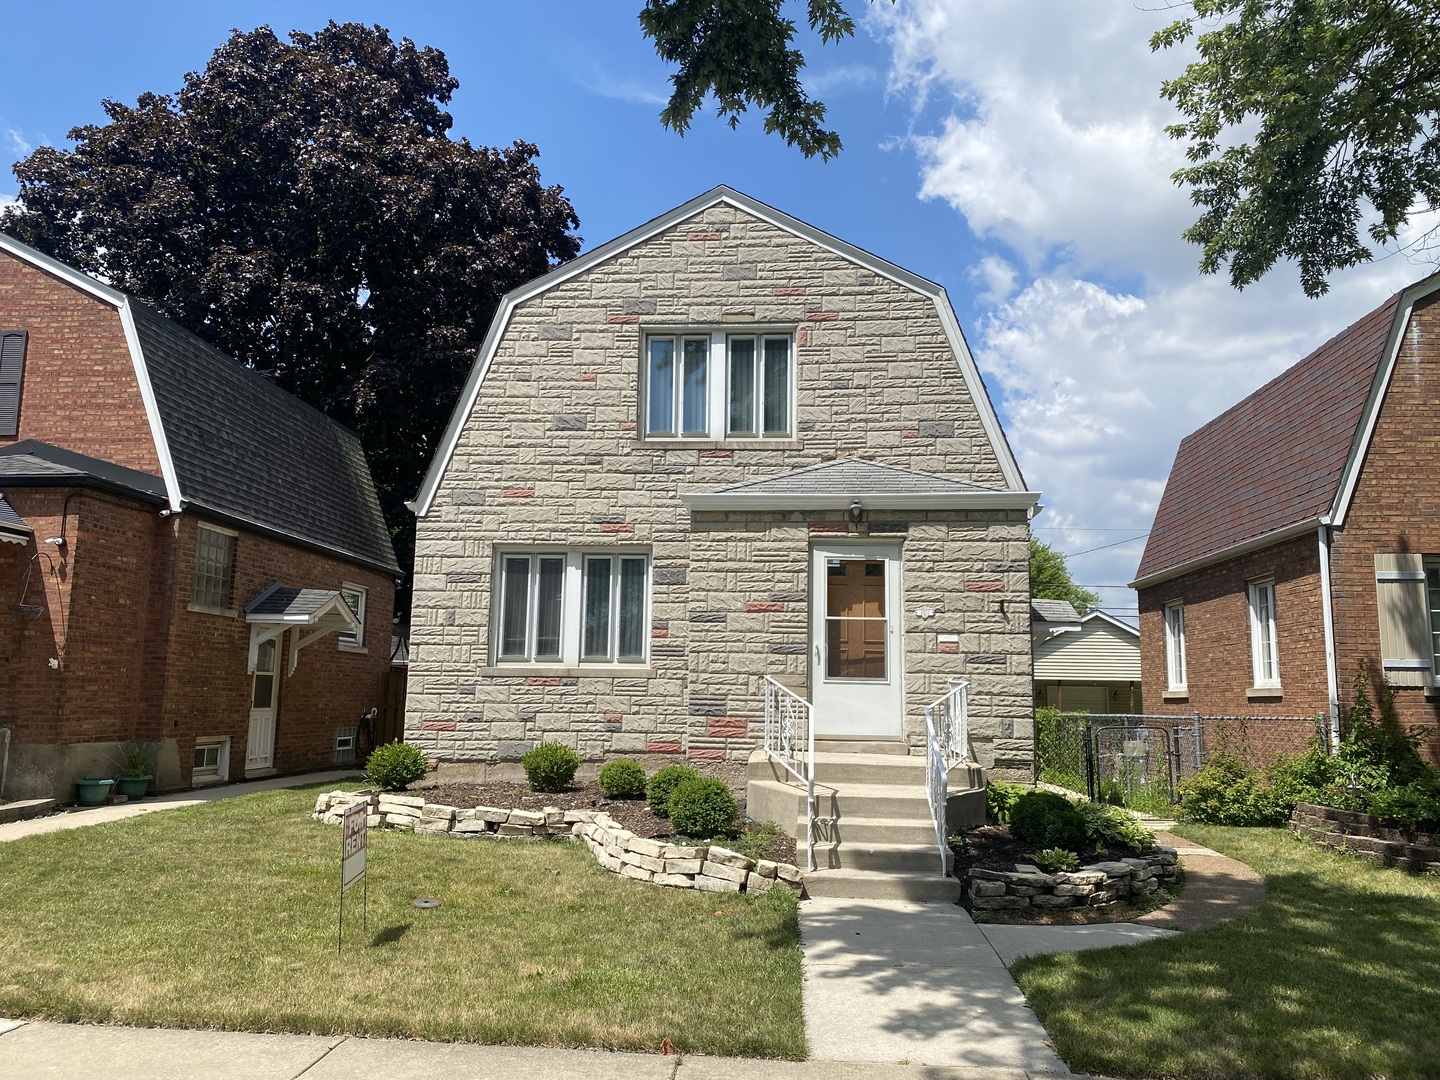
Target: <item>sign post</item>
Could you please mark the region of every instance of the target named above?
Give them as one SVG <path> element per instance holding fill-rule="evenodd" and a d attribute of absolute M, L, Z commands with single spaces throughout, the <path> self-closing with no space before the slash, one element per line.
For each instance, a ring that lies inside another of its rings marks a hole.
<path fill-rule="evenodd" d="M 339 921 L 337 933 L 337 955 L 341 950 L 343 935 L 343 910 L 344 894 L 355 883 L 362 882 L 363 897 L 362 904 L 362 921 L 364 928 L 368 932 L 368 877 L 366 871 L 366 861 L 368 840 L 367 817 L 370 808 L 367 801 L 350 807 L 344 813 L 342 819 L 342 852 Z"/>

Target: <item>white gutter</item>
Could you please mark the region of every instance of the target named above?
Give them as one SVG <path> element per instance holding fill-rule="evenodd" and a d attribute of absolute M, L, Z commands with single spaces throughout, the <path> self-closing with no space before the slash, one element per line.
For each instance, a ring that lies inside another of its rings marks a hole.
<path fill-rule="evenodd" d="M 1041 493 L 1024 491 L 977 491 L 959 493 L 871 494 L 845 493 L 800 494 L 720 492 L 700 492 L 681 494 L 680 501 L 692 510 L 731 511 L 781 510 L 848 510 L 857 500 L 864 510 L 901 510 L 1000 509 L 1028 510 L 1038 501 Z"/>
<path fill-rule="evenodd" d="M 1331 749 L 1338 748 L 1340 735 L 1338 686 L 1329 558 L 1330 550 L 1330 526 L 1322 521 L 1318 530 L 1320 578 L 1326 663 Z"/>
<path fill-rule="evenodd" d="M 1311 518 L 1229 546 L 1133 581 L 1128 586 L 1133 589 L 1140 589 L 1172 579 L 1202 568 L 1303 535 L 1316 530 L 1321 526 L 1322 518 Z"/>

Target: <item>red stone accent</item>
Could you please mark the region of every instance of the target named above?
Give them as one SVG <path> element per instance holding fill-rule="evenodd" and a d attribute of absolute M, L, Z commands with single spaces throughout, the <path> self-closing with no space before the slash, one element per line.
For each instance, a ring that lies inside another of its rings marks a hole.
<path fill-rule="evenodd" d="M 620 422 L 619 428 L 621 431 L 628 432 L 633 432 L 637 430 L 637 422 L 633 421 Z"/>
<path fill-rule="evenodd" d="M 797 346 L 806 346 L 808 343 L 808 331 L 804 329 L 797 330 L 796 338 L 797 342 Z"/>
<path fill-rule="evenodd" d="M 608 523 L 601 525 L 600 531 L 603 533 L 634 533 L 634 525 L 630 523 Z"/>
<path fill-rule="evenodd" d="M 706 241 L 721 240 L 725 238 L 725 234 L 718 231 L 693 231 L 688 234 L 688 239 L 693 242 Z"/>
<path fill-rule="evenodd" d="M 937 652 L 943 654 L 959 654 L 959 642 L 948 641 L 946 642 L 939 642 L 937 645 Z"/>
<path fill-rule="evenodd" d="M 421 725 L 422 730 L 431 731 L 453 731 L 457 730 L 457 722 L 453 721 L 424 721 Z"/>
<path fill-rule="evenodd" d="M 713 458 L 717 459 L 730 458 L 734 457 L 734 451 L 727 449 L 709 449 L 699 451 L 699 458 Z"/>
<path fill-rule="evenodd" d="M 839 314 L 836 312 L 807 312 L 805 316 L 806 321 L 815 322 L 835 321 L 839 319 Z"/>
<path fill-rule="evenodd" d="M 964 590 L 968 592 L 1000 592 L 1004 591 L 1004 586 L 1003 582 L 995 581 L 967 581 L 964 585 Z"/>
<path fill-rule="evenodd" d="M 614 711 L 604 713 L 604 721 L 607 723 L 620 723 L 623 719 L 623 714 L 619 712 L 612 712 Z"/>
<path fill-rule="evenodd" d="M 510 488 L 502 490 L 502 497 L 509 498 L 531 498 L 535 496 L 535 489 L 531 488 Z"/>
<path fill-rule="evenodd" d="M 580 382 L 585 382 L 592 383 L 597 381 L 597 373 L 593 372 L 582 372 L 579 377 Z"/>
<path fill-rule="evenodd" d="M 748 721 L 746 717 L 732 716 L 713 716 L 707 718 L 707 734 L 713 738 L 744 738 L 748 733 Z"/>
<path fill-rule="evenodd" d="M 810 522 L 809 529 L 810 533 L 841 533 L 848 532 L 848 524 L 843 521 L 818 521 L 820 522 Z"/>
<path fill-rule="evenodd" d="M 606 316 L 606 322 L 610 324 L 638 324 L 640 320 L 639 315 L 633 314 L 613 313 Z"/>
<path fill-rule="evenodd" d="M 561 678 L 555 677 L 529 676 L 525 680 L 525 685 L 534 686 L 557 686 L 561 685 Z"/>
<path fill-rule="evenodd" d="M 646 746 L 646 752 L 653 753 L 680 753 L 683 745 L 679 742 L 649 742 Z"/>
<path fill-rule="evenodd" d="M 906 439 L 912 439 L 920 437 L 918 428 L 905 428 L 900 431 L 901 438 Z"/>
<path fill-rule="evenodd" d="M 725 751 L 722 749 L 692 749 L 687 752 L 687 757 L 692 760 L 712 760 L 721 761 L 725 760 Z"/>
<path fill-rule="evenodd" d="M 668 629 L 653 629 L 651 633 L 652 639 L 663 639 L 668 638 L 669 634 Z"/>
<path fill-rule="evenodd" d="M 772 289 L 772 295 L 779 296 L 805 296 L 807 291 L 805 287 L 789 286 L 785 287 L 776 287 Z"/>
<path fill-rule="evenodd" d="M 746 612 L 783 612 L 786 605 L 782 602 L 747 602 L 746 607 Z"/>

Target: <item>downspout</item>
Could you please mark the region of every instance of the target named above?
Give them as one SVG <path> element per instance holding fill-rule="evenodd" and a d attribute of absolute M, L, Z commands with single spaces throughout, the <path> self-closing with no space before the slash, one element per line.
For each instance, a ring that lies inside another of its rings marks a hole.
<path fill-rule="evenodd" d="M 1320 586 L 1322 605 L 1327 679 L 1330 745 L 1332 752 L 1338 748 L 1340 739 L 1338 686 L 1329 559 L 1330 555 L 1330 526 L 1322 520 L 1318 529 L 1319 545 Z"/>

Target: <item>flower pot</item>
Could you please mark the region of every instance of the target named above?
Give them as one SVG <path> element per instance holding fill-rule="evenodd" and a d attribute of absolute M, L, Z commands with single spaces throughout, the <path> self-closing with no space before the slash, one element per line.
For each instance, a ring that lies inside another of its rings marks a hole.
<path fill-rule="evenodd" d="M 75 781 L 77 792 L 77 803 L 82 806 L 97 806 L 105 802 L 115 781 L 108 778 L 82 778 Z"/>
<path fill-rule="evenodd" d="M 144 796 L 153 777 L 149 774 L 138 776 L 122 776 L 116 782 L 120 793 L 128 799 L 140 799 Z"/>

